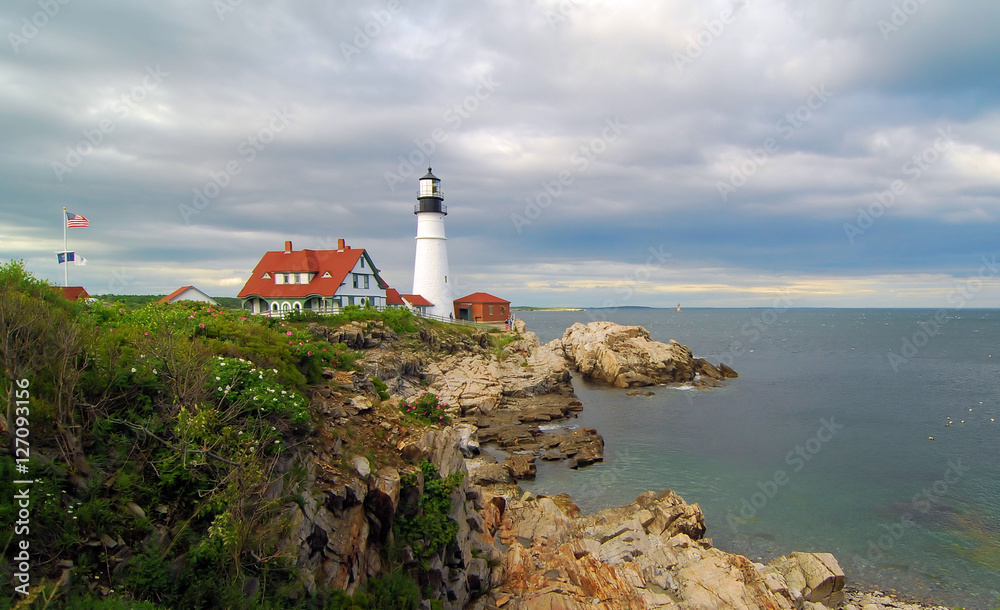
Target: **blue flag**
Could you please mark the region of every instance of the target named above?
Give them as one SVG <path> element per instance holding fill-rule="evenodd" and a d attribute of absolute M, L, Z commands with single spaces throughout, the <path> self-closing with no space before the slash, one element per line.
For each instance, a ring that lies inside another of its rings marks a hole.
<path fill-rule="evenodd" d="M 67 252 L 61 252 L 57 253 L 58 263 L 63 264 L 69 262 L 73 262 L 75 259 L 75 252 L 69 251 Z"/>

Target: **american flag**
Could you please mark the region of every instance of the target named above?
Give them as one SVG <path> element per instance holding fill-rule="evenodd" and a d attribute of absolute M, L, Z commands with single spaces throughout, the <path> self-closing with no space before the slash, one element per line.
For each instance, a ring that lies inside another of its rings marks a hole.
<path fill-rule="evenodd" d="M 67 227 L 89 227 L 89 220 L 81 215 L 66 212 L 67 220 Z"/>

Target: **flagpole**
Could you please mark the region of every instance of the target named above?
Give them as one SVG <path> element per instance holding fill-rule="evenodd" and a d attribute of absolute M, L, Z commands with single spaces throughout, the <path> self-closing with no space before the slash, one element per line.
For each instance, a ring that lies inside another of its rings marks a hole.
<path fill-rule="evenodd" d="M 64 237 L 64 252 L 63 256 L 64 260 L 64 287 L 68 287 L 68 251 L 67 230 L 66 207 L 63 205 L 62 212 L 62 221 Z"/>

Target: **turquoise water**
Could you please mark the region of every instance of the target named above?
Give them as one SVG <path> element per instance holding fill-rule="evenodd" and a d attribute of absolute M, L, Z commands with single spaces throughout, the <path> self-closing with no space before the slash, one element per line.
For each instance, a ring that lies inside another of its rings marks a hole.
<path fill-rule="evenodd" d="M 941 311 L 935 323 L 933 310 L 832 310 L 690 309 L 519 313 L 543 342 L 559 337 L 570 324 L 600 319 L 645 326 L 657 340 L 676 339 L 712 362 L 727 361 L 741 376 L 710 392 L 658 387 L 653 397 L 628 397 L 621 391 L 577 379 L 573 382 L 585 410 L 570 426 L 595 426 L 606 440 L 606 462 L 578 471 L 540 461 L 538 481 L 522 485 L 537 493 L 566 491 L 587 512 L 625 503 L 643 491 L 670 487 L 704 510 L 709 532 L 718 547 L 764 560 L 795 550 L 834 552 L 852 583 L 871 585 L 942 603 L 992 609 L 1000 605 L 1000 332 L 1000 310 Z"/>

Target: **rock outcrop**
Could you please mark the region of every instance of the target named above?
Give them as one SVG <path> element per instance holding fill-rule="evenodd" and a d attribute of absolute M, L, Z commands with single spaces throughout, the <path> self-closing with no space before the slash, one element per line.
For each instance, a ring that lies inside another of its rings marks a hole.
<path fill-rule="evenodd" d="M 640 326 L 626 326 L 604 321 L 585 324 L 575 323 L 561 337 L 545 345 L 554 352 L 562 354 L 584 377 L 602 380 L 616 387 L 625 388 L 670 383 L 692 383 L 698 387 L 715 385 L 724 378 L 737 376 L 735 371 L 724 365 L 716 367 L 703 359 L 694 358 L 690 349 L 673 340 L 666 344 L 652 340 L 648 331 Z"/>
<path fill-rule="evenodd" d="M 500 448 L 515 454 L 529 454 L 537 458 L 546 453 L 549 460 L 568 460 L 573 469 L 603 460 L 604 439 L 593 428 L 570 431 L 544 431 L 538 426 L 572 417 L 583 408 L 573 391 L 567 362 L 558 352 L 540 344 L 535 333 L 522 332 L 519 339 L 507 346 L 507 357 L 501 360 L 484 353 L 455 353 L 427 366 L 426 377 L 430 382 L 428 387 L 416 389 L 414 395 L 431 390 L 448 406 L 448 412 L 457 422 L 463 438 L 462 450 L 465 457 L 472 458 L 479 452 L 479 443 L 495 442 Z M 517 460 L 508 470 L 512 479 L 534 478 L 533 470 L 521 468 Z M 484 479 L 510 483 L 495 468 L 488 468 L 476 476 Z"/>
<path fill-rule="evenodd" d="M 373 471 L 365 457 L 353 458 L 349 472 L 337 472 L 328 466 L 329 454 L 303 452 L 298 456 L 308 473 L 305 489 L 299 492 L 297 502 L 287 504 L 275 522 L 285 533 L 278 546 L 278 553 L 293 560 L 306 590 L 311 592 L 334 588 L 353 593 L 367 580 L 382 573 L 386 567 L 382 565 L 383 550 L 390 541 L 394 518 L 408 505 L 412 506 L 423 490 L 423 480 L 416 466 L 383 466 Z M 500 553 L 483 524 L 481 493 L 468 481 L 464 480 L 452 493 L 450 519 L 459 525 L 455 541 L 430 559 L 424 588 L 452 610 L 468 607 L 475 595 L 499 584 L 502 576 Z M 466 470 L 457 429 L 429 430 L 407 446 L 414 458 L 431 460 L 443 475 Z M 416 484 L 404 485 L 404 474 L 415 474 Z M 287 490 L 275 489 L 272 496 L 281 498 Z"/>
<path fill-rule="evenodd" d="M 479 338 L 420 338 L 441 351 L 436 361 L 426 363 L 422 353 L 397 357 L 384 346 L 394 339 L 383 328 L 354 325 L 330 338 L 358 345 L 378 344 L 366 364 L 389 373 L 389 388 L 409 396 L 431 389 L 447 403 L 456 425 L 413 432 L 394 407 L 378 404 L 368 375 L 329 370 L 327 386 L 317 389 L 311 399 L 333 428 L 352 432 L 353 448 L 338 434 L 319 434 L 315 444 L 276 466 L 280 472 L 306 471 L 305 483 L 280 485 L 265 492 L 270 501 L 295 495 L 274 522 L 284 533 L 276 552 L 293 561 L 307 592 L 336 588 L 352 593 L 391 566 L 382 564 L 396 519 L 414 509 L 425 486 L 418 462 L 431 461 L 441 474 L 466 473 L 462 483 L 451 492 L 449 519 L 458 525 L 456 539 L 420 566 L 422 592 L 449 610 L 676 608 L 688 610 L 825 610 L 849 602 L 845 610 L 875 610 L 918 607 L 898 605 L 880 594 L 845 594 L 844 571 L 828 553 L 792 553 L 763 565 L 713 547 L 700 509 L 669 490 L 643 493 L 628 505 L 585 516 L 566 494 L 538 498 L 517 489 L 517 481 L 535 477 L 537 460 L 565 460 L 574 468 L 602 460 L 604 441 L 594 428 L 542 430 L 539 425 L 568 418 L 582 408 L 571 388 L 567 360 L 584 374 L 621 387 L 669 382 L 714 384 L 736 372 L 693 357 L 685 346 L 652 342 L 644 329 L 596 323 L 571 327 L 563 338 L 542 347 L 530 332 L 508 346 L 506 360 L 490 356 Z M 367 428 L 383 450 L 372 462 L 356 444 Z M 417 569 L 413 549 L 403 548 L 400 560 L 404 569 Z M 481 445 L 493 441 L 507 453 L 500 462 Z"/>
<path fill-rule="evenodd" d="M 804 602 L 819 604 L 811 608 L 831 607 L 843 599 L 843 572 L 830 554 L 795 553 L 773 566 L 763 566 L 712 547 L 710 541 L 702 539 L 706 526 L 699 506 L 687 504 L 673 491 L 645 492 L 628 505 L 581 517 L 567 498 L 505 498 L 500 522 L 490 522 L 505 554 L 503 584 L 474 607 L 485 608 L 491 605 L 514 609 L 543 608 L 671 608 L 697 610 L 761 609 L 782 610 L 805 607 Z"/>

